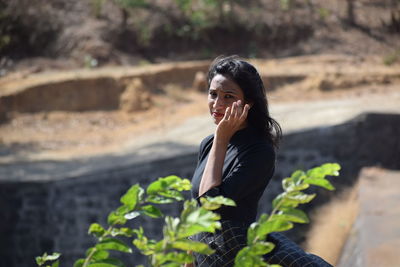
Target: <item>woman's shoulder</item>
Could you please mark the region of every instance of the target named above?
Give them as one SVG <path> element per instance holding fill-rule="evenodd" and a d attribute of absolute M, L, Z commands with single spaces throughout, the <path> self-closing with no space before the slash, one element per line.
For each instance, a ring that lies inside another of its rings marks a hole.
<path fill-rule="evenodd" d="M 244 152 L 240 154 L 246 155 L 250 155 L 249 154 L 260 157 L 261 158 L 268 158 L 272 159 L 275 158 L 276 154 L 275 148 L 271 142 L 267 140 L 263 139 L 258 139 L 260 140 L 252 140 L 248 143 L 244 143 L 241 147 L 238 148 L 239 151 Z"/>
<path fill-rule="evenodd" d="M 202 155 L 204 155 L 205 151 L 210 149 L 211 146 L 214 138 L 214 134 L 211 134 L 203 139 L 200 144 L 199 153 L 199 158 L 202 158 Z"/>
<path fill-rule="evenodd" d="M 213 142 L 214 136 L 214 134 L 212 134 L 208 136 L 203 139 L 200 144 L 200 150 Z"/>
<path fill-rule="evenodd" d="M 251 127 L 248 127 L 240 132 L 232 138 L 232 143 L 237 146 L 249 149 L 255 149 L 259 151 L 263 151 L 267 153 L 273 153 L 275 152 L 275 148 L 271 140 L 270 140 L 265 136 L 264 136 L 255 129 Z"/>

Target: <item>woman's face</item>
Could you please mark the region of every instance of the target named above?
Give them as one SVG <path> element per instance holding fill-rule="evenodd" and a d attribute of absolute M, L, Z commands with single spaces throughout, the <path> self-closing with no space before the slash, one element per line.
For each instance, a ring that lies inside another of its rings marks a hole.
<path fill-rule="evenodd" d="M 210 112 L 215 124 L 218 124 L 222 119 L 225 113 L 226 107 L 231 107 L 234 102 L 241 100 L 242 105 L 246 104 L 245 103 L 244 98 L 244 94 L 241 88 L 233 81 L 227 77 L 220 74 L 216 74 L 211 81 L 209 90 L 208 95 L 208 104 Z"/>

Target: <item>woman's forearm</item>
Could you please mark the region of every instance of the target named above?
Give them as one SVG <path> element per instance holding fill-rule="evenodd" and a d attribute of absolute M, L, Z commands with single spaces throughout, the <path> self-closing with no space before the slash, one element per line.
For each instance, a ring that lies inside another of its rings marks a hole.
<path fill-rule="evenodd" d="M 235 132 L 247 126 L 246 118 L 250 107 L 247 103 L 242 110 L 242 101 L 240 100 L 233 103 L 231 108 L 227 107 L 224 116 L 217 126 L 213 142 L 202 177 L 199 188 L 199 197 L 212 188 L 222 184 L 222 172 L 227 148 L 229 141 Z"/>
<path fill-rule="evenodd" d="M 199 191 L 199 196 L 203 195 L 206 192 L 212 188 L 217 186 L 221 184 L 222 180 L 222 172 L 229 139 L 227 140 L 215 136 L 213 144 L 210 151 L 200 184 Z"/>

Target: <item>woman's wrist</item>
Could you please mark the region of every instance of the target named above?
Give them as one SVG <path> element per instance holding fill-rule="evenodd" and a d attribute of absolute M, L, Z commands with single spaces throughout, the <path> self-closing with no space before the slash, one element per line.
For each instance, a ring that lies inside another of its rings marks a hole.
<path fill-rule="evenodd" d="M 226 135 L 220 134 L 217 132 L 216 131 L 214 139 L 213 144 L 218 147 L 225 148 L 228 146 L 231 137 L 230 135 Z"/>

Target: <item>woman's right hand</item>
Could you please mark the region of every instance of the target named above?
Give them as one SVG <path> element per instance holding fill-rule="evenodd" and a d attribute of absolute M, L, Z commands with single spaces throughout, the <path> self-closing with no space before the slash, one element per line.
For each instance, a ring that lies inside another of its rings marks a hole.
<path fill-rule="evenodd" d="M 232 107 L 228 107 L 225 112 L 223 119 L 219 123 L 216 129 L 215 137 L 221 141 L 228 142 L 235 132 L 245 127 L 248 113 L 250 106 L 249 104 L 245 104 L 243 108 L 242 100 L 238 100 L 232 104 Z"/>

